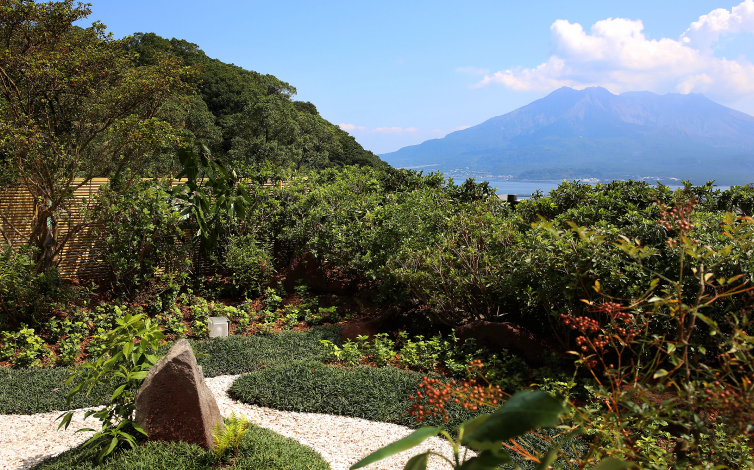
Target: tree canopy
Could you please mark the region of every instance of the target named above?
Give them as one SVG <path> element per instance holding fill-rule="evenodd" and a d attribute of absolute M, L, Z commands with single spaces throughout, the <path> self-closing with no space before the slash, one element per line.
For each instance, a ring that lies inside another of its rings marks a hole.
<path fill-rule="evenodd" d="M 125 185 L 139 175 L 142 165 L 154 153 L 179 144 L 181 136 L 176 127 L 157 117 L 163 105 L 177 95 L 184 94 L 189 90 L 194 70 L 166 53 L 156 57 L 153 64 L 135 68 L 127 41 L 114 39 L 98 21 L 87 28 L 76 27 L 73 22 L 86 18 L 90 12 L 88 7 L 69 0 L 38 4 L 31 0 L 0 0 L 0 152 L 3 156 L 1 171 L 7 183 L 19 184 L 33 196 L 34 212 L 27 244 L 38 248 L 40 270 L 50 266 L 69 238 L 83 229 L 87 222 L 72 222 L 69 216 L 74 203 L 73 192 L 96 177 L 111 177 Z M 19 233 L 28 231 L 13 226 L 11 221 L 3 220 L 3 237 L 10 244 L 9 230 Z M 64 237 L 59 235 L 60 225 L 68 224 Z"/>
<path fill-rule="evenodd" d="M 169 53 L 182 58 L 185 64 L 196 66 L 200 71 L 197 82 L 198 93 L 203 104 L 196 101 L 185 122 L 186 130 L 211 149 L 214 156 L 241 173 L 251 171 L 263 164 L 297 168 L 308 167 L 315 169 L 348 165 L 386 166 L 376 155 L 364 149 L 348 134 L 321 117 L 315 105 L 308 102 L 295 101 L 296 88 L 272 75 L 265 75 L 208 57 L 196 44 L 174 38 L 169 40 L 152 33 L 136 33 L 129 40 L 129 49 L 137 53 L 135 63 L 140 66 L 153 66 L 162 54 Z"/>

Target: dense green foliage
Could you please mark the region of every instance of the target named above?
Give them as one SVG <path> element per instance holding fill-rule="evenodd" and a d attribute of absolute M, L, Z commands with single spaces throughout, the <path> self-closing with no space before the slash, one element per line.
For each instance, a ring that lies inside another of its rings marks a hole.
<path fill-rule="evenodd" d="M 330 169 L 289 180 L 286 185 L 266 189 L 253 179 L 244 183 L 244 205 L 212 202 L 213 192 L 193 192 L 209 201 L 202 212 L 216 206 L 222 209 L 212 222 L 217 243 L 209 255 L 229 278 L 225 295 L 261 295 L 274 269 L 284 275 L 291 261 L 309 253 L 326 279 L 334 273 L 356 281 L 373 281 L 382 299 L 412 311 L 417 323 L 458 325 L 476 319 L 511 321 L 524 326 L 537 335 L 554 336 L 563 347 L 573 347 L 569 332 L 560 325 L 559 315 L 588 311 L 581 299 L 594 300 L 593 282 L 599 280 L 603 294 L 618 299 L 639 299 L 657 274 L 666 276 L 677 271 L 677 256 L 666 242 L 670 231 L 658 222 L 661 212 L 655 201 L 669 202 L 675 195 L 669 188 L 628 181 L 595 186 L 566 182 L 546 197 L 538 195 L 513 207 L 491 195 L 488 186 L 470 181 L 458 186 L 438 175 L 403 170 L 350 167 L 340 170 Z M 135 273 L 158 286 L 143 301 L 156 308 L 147 311 L 180 319 L 186 315 L 173 308 L 179 293 L 191 284 L 159 273 L 157 267 L 174 271 L 186 257 L 172 257 L 170 265 L 158 261 L 182 248 L 174 242 L 181 234 L 175 224 L 177 207 L 172 207 L 163 189 L 146 182 L 120 201 L 127 209 L 112 226 L 114 239 L 135 247 L 121 250 L 116 242 L 102 254 L 105 259 L 122 260 Z M 722 224 L 726 212 L 748 214 L 751 210 L 754 190 L 743 186 L 720 192 L 708 185 L 688 188 L 699 202 L 692 215 L 695 238 L 714 249 L 731 248 L 716 274 L 727 276 L 754 274 L 748 226 L 742 226 L 738 237 L 728 237 Z M 636 239 L 654 251 L 638 265 L 616 243 L 623 238 Z M 262 312 L 245 311 L 235 322 L 248 327 L 250 320 L 278 321 L 278 305 Z M 707 315 L 717 320 L 741 305 L 736 299 L 711 304 Z M 569 223 L 589 228 L 600 241 L 579 238 Z M 149 244 L 136 238 L 140 226 L 148 227 Z M 649 327 L 662 334 L 668 325 L 656 320 Z M 687 265 L 685 282 L 694 283 Z M 195 229 L 190 214 L 184 222 Z M 280 315 L 295 314 L 282 308 Z M 243 208 L 242 217 L 232 214 Z M 312 285 L 315 292 L 323 285 Z"/>
<path fill-rule="evenodd" d="M 160 108 L 173 97 L 187 92 L 193 71 L 173 57 L 162 56 L 152 65 L 134 69 L 126 41 L 114 39 L 98 21 L 86 29 L 73 25 L 91 13 L 87 6 L 69 1 L 38 3 L 31 0 L 13 0 L 0 5 L 0 41 L 3 45 L 0 62 L 3 73 L 0 82 L 0 145 L 0 174 L 5 184 L 18 184 L 29 192 L 33 202 L 33 219 L 21 222 L 4 219 L 2 225 L 3 239 L 6 244 L 24 234 L 15 244 L 35 247 L 35 260 L 39 273 L 56 264 L 58 256 L 70 238 L 91 224 L 91 216 L 79 221 L 70 217 L 72 209 L 86 210 L 86 202 L 72 196 L 74 191 L 95 177 L 109 177 L 120 181 L 123 189 L 133 183 L 144 161 L 166 148 L 175 146 L 181 141 L 177 126 L 157 118 Z"/>
<path fill-rule="evenodd" d="M 166 468 L 182 470 L 207 470 L 215 468 L 215 454 L 194 444 L 178 443 L 147 442 L 144 446 L 117 452 L 101 466 L 96 465 L 96 452 L 90 448 L 79 446 L 32 467 L 37 470 L 85 470 L 98 468 L 116 470 L 131 470 L 151 468 Z M 237 456 L 231 459 L 236 465 L 232 468 L 254 470 L 277 470 L 283 468 L 293 470 L 326 470 L 330 468 L 326 461 L 312 449 L 295 441 L 253 424 L 244 435 Z"/>
<path fill-rule="evenodd" d="M 138 54 L 135 63 L 140 66 L 150 66 L 166 54 L 176 55 L 189 65 L 196 67 L 200 72 L 197 82 L 200 100 L 193 99 L 182 111 L 186 113 L 185 128 L 187 136 L 196 138 L 211 148 L 214 155 L 243 175 L 248 175 L 266 164 L 297 168 L 305 167 L 318 168 L 352 165 L 386 166 L 374 153 L 365 150 L 346 132 L 322 118 L 313 103 L 293 101 L 297 89 L 272 75 L 265 75 L 214 59 L 208 58 L 197 45 L 174 38 L 169 40 L 152 33 L 137 33 L 129 39 L 129 48 Z M 177 162 L 155 161 L 152 172 L 169 171 Z M 166 110 L 166 120 L 170 118 Z"/>
<path fill-rule="evenodd" d="M 163 270 L 169 275 L 180 278 L 190 271 L 190 263 L 188 238 L 181 227 L 182 217 L 170 200 L 169 186 L 165 184 L 156 184 L 150 181 L 142 181 L 127 190 L 120 192 L 109 186 L 101 190 L 97 195 L 99 206 L 103 212 L 103 225 L 94 228 L 94 235 L 101 241 L 95 247 L 100 257 L 111 267 L 116 287 L 130 294 L 138 289 L 149 288 L 156 272 Z"/>

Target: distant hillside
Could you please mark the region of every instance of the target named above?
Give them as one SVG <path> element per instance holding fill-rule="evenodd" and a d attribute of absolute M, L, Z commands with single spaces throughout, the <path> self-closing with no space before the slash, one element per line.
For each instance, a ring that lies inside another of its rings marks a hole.
<path fill-rule="evenodd" d="M 754 117 L 720 105 L 699 94 L 675 94 L 659 95 L 649 92 L 631 92 L 615 95 L 603 88 L 595 87 L 579 90 L 563 87 L 543 98 L 504 115 L 492 118 L 476 126 L 380 156 L 393 166 L 439 165 L 431 168 L 446 171 L 465 168 L 494 175 L 513 175 L 522 179 L 597 178 L 607 179 L 649 177 L 673 177 L 698 181 L 715 180 L 722 185 L 754 182 Z"/>
<path fill-rule="evenodd" d="M 320 116 L 314 104 L 293 100 L 297 89 L 272 75 L 265 75 L 208 57 L 196 44 L 174 38 L 169 40 L 152 33 L 135 33 L 130 42 L 130 48 L 135 54 L 134 61 L 136 66 L 156 64 L 162 54 L 168 53 L 181 58 L 185 65 L 196 67 L 199 72 L 196 83 L 199 93 L 178 100 L 161 110 L 159 117 L 183 125 L 188 137 L 199 139 L 211 149 L 213 154 L 241 172 L 250 171 L 270 163 L 278 166 L 323 168 L 347 165 L 387 166 L 378 156 L 362 147 L 347 133 Z M 155 159 L 145 171 L 157 174 L 165 174 L 175 170 L 176 161 L 171 153 Z"/>

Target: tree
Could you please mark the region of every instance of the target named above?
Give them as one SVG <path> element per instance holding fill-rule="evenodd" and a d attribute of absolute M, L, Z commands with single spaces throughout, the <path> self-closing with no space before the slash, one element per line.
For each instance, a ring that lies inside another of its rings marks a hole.
<path fill-rule="evenodd" d="M 194 106 L 188 109 L 185 127 L 195 138 L 212 150 L 212 154 L 229 168 L 233 168 L 248 176 L 258 172 L 260 167 L 271 165 L 288 168 L 316 168 L 356 165 L 383 167 L 387 166 L 378 156 L 364 149 L 348 134 L 321 117 L 315 105 L 309 102 L 293 101 L 297 89 L 272 75 L 265 75 L 207 57 L 197 45 L 184 40 L 163 38 L 153 33 L 135 33 L 128 43 L 131 50 L 137 53 L 136 60 L 137 65 L 153 65 L 162 53 L 168 52 L 182 58 L 186 64 L 195 65 L 200 69 L 198 88 L 206 107 Z"/>
<path fill-rule="evenodd" d="M 134 53 L 129 52 L 127 40 L 115 40 L 98 21 L 86 29 L 73 24 L 91 14 L 88 7 L 68 0 L 39 4 L 31 0 L 0 0 L 0 160 L 6 180 L 19 185 L 32 196 L 34 212 L 28 227 L 18 227 L 3 216 L 2 236 L 10 246 L 20 233 L 29 233 L 23 243 L 38 248 L 36 261 L 38 272 L 56 264 L 58 256 L 68 241 L 91 224 L 93 218 L 75 219 L 70 215 L 83 204 L 73 197 L 74 191 L 97 177 L 110 177 L 123 191 L 136 181 L 141 165 L 150 154 L 177 145 L 180 139 L 180 130 L 156 117 L 162 105 L 178 93 L 185 93 L 195 72 L 170 54 L 157 54 L 152 65 L 134 67 Z"/>

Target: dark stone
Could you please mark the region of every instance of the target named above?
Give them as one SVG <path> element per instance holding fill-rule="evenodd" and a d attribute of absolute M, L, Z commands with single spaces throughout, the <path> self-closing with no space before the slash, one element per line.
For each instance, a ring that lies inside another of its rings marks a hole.
<path fill-rule="evenodd" d="M 152 367 L 139 390 L 135 399 L 136 411 L 136 422 L 147 432 L 149 441 L 185 442 L 198 444 L 206 449 L 212 449 L 214 445 L 212 434 L 215 424 L 219 423 L 222 429 L 225 428 L 219 408 L 210 390 L 205 383 L 202 370 L 198 365 L 190 344 L 186 339 L 181 339 L 174 344 L 167 353 Z"/>
<path fill-rule="evenodd" d="M 343 343 L 348 339 L 355 341 L 358 336 L 363 335 L 368 336 L 371 342 L 377 333 L 390 333 L 399 330 L 401 326 L 397 320 L 397 309 L 392 309 L 377 317 L 353 322 L 345 325 L 340 332 L 340 338 Z"/>
<path fill-rule="evenodd" d="M 522 356 L 531 365 L 537 366 L 544 364 L 544 354 L 547 350 L 544 344 L 529 331 L 519 325 L 506 322 L 493 322 L 478 320 L 464 325 L 456 329 L 456 334 L 459 339 L 464 341 L 468 338 L 474 338 L 478 346 L 487 348 L 492 352 L 499 352 L 503 349 Z"/>
<path fill-rule="evenodd" d="M 319 262 L 310 252 L 306 252 L 300 257 L 294 257 L 291 261 L 288 267 L 284 282 L 284 286 L 287 291 L 292 291 L 298 281 L 301 281 L 313 289 L 320 291 L 327 291 L 328 284 L 327 279 Z"/>

